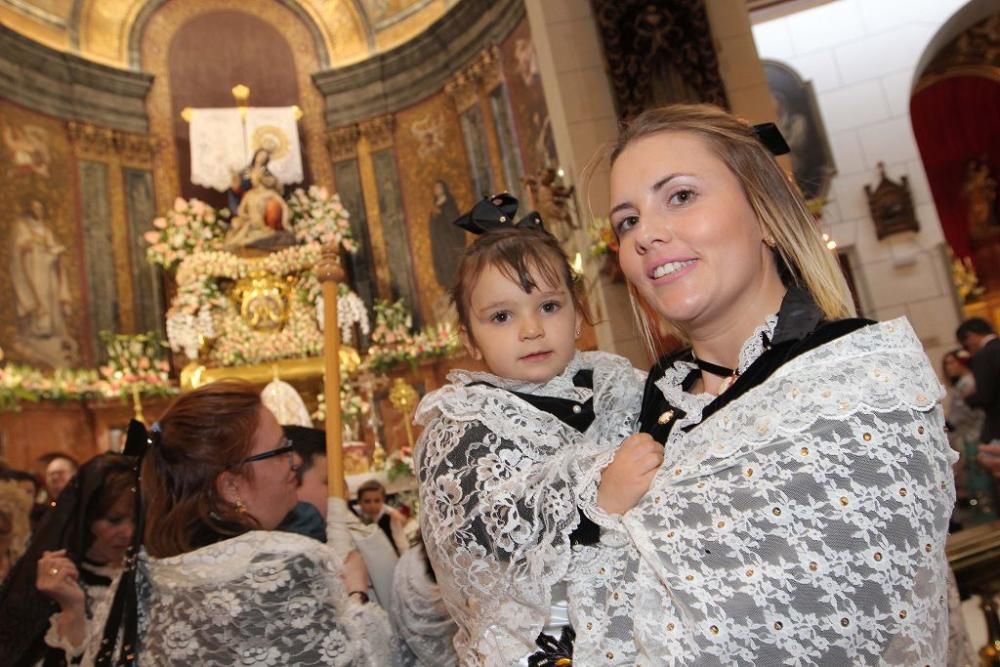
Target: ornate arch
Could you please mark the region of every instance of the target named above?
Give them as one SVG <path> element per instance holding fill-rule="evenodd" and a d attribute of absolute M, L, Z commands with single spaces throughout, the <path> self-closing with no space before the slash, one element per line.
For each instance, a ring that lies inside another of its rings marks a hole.
<path fill-rule="evenodd" d="M 162 7 L 167 4 L 169 0 L 148 0 L 137 12 L 131 24 L 127 26 L 127 59 L 129 68 L 139 70 L 143 67 L 141 43 L 151 17 Z M 330 39 L 320 24 L 304 5 L 296 0 L 276 0 L 279 4 L 293 13 L 307 29 L 318 61 L 318 69 L 330 68 Z M 244 6 L 241 2 L 232 3 L 232 9 L 239 9 Z M 200 2 L 193 13 L 200 13 L 202 9 Z M 89 2 L 96 2 L 100 0 L 89 0 Z"/>

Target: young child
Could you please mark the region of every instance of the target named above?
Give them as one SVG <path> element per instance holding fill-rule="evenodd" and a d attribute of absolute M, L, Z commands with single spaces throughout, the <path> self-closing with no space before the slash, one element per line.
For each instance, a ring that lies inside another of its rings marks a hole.
<path fill-rule="evenodd" d="M 452 298 L 457 310 L 462 342 L 472 357 L 483 362 L 490 372 L 453 371 L 448 377 L 451 383 L 425 396 L 414 419 L 425 427 L 415 450 L 421 500 L 421 531 L 446 604 L 459 629 L 454 642 L 461 665 L 554 665 L 573 655 L 574 632 L 568 617 L 568 600 L 573 597 L 572 574 L 579 568 L 593 569 L 601 531 L 578 510 L 579 488 L 594 483 L 622 440 L 634 430 L 643 376 L 623 358 L 599 352 L 576 352 L 575 343 L 586 315 L 565 254 L 535 213 L 514 224 L 517 200 L 505 193 L 483 201 L 455 223 L 480 236 L 461 257 Z M 576 640 L 576 664 L 592 664 L 582 660 L 585 629 Z M 599 653 L 612 652 L 603 638 Z M 574 625 L 587 625 L 584 619 L 573 617 Z"/>

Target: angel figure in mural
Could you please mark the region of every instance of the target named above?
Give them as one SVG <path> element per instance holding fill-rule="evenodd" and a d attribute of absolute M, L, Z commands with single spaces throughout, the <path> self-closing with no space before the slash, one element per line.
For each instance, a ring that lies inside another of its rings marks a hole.
<path fill-rule="evenodd" d="M 291 228 L 289 207 L 282 197 L 278 180 L 263 167 L 252 169 L 250 173 L 251 187 L 242 197 L 230 230 L 225 239 L 225 245 L 230 248 L 251 246 L 261 248 L 266 248 L 294 244 L 294 236 Z"/>
<path fill-rule="evenodd" d="M 973 158 L 968 162 L 962 188 L 962 196 L 967 202 L 967 218 L 969 230 L 973 237 L 978 237 L 990 233 L 990 228 L 998 224 L 995 208 L 997 194 L 997 182 L 992 175 L 988 159 L 984 156 L 980 158 Z"/>
<path fill-rule="evenodd" d="M 3 140 L 10 153 L 11 159 L 16 169 L 34 173 L 43 177 L 49 177 L 49 170 L 50 156 L 47 144 L 47 133 L 43 128 L 33 125 L 26 125 L 19 127 L 5 125 L 3 129 Z"/>
<path fill-rule="evenodd" d="M 76 344 L 70 335 L 66 324 L 71 308 L 71 296 L 63 258 L 67 251 L 67 247 L 58 242 L 45 219 L 45 208 L 40 200 L 32 198 L 25 202 L 22 215 L 14 222 L 10 246 L 10 267 L 19 335 L 15 348 L 24 356 L 55 366 L 65 365 L 76 358 Z"/>
<path fill-rule="evenodd" d="M 575 188 L 562 183 L 559 172 L 554 168 L 546 166 L 540 169 L 536 176 L 521 179 L 529 191 L 531 205 L 546 221 L 553 225 L 553 231 L 563 241 L 568 239 L 567 230 L 577 228 L 570 206 Z"/>
<path fill-rule="evenodd" d="M 425 160 L 445 147 L 444 132 L 442 118 L 438 115 L 426 114 L 414 120 L 410 125 L 410 131 L 418 142 L 417 154 L 421 160 Z"/>

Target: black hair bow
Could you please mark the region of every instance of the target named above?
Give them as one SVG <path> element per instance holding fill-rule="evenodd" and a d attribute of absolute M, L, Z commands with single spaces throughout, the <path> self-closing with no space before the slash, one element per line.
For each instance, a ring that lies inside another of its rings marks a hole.
<path fill-rule="evenodd" d="M 492 230 L 499 230 L 513 227 L 521 229 L 544 229 L 540 215 L 536 212 L 529 213 L 516 222 L 514 220 L 519 203 L 517 199 L 507 192 L 503 192 L 483 199 L 479 202 L 467 213 L 455 220 L 454 224 L 474 234 L 479 235 Z"/>
<path fill-rule="evenodd" d="M 774 123 L 769 122 L 753 125 L 752 127 L 758 139 L 773 155 L 778 156 L 790 153 L 790 148 L 780 130 Z"/>

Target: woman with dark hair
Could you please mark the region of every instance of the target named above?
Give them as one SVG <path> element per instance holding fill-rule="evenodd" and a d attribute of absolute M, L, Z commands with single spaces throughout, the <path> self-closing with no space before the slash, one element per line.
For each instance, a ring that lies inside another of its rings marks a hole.
<path fill-rule="evenodd" d="M 74 641 L 80 642 L 87 632 L 100 630 L 93 613 L 106 601 L 113 578 L 121 571 L 124 557 L 133 537 L 133 506 L 136 481 L 134 459 L 109 453 L 95 457 L 82 466 L 60 495 L 57 503 L 40 523 L 25 553 L 15 565 L 0 591 L 0 665 L 66 664 L 68 655 L 63 652 Z"/>
<path fill-rule="evenodd" d="M 367 601 L 367 574 L 359 558 L 341 561 L 332 548 L 306 536 L 276 530 L 296 503 L 298 456 L 271 412 L 262 405 L 258 389 L 238 381 L 220 381 L 199 388 L 176 399 L 149 434 L 149 446 L 142 465 L 142 487 L 145 510 L 144 548 L 139 555 L 135 573 L 138 621 L 134 626 L 125 603 L 123 650 L 136 653 L 142 664 L 299 664 L 388 665 L 389 629 L 384 611 Z M 108 631 L 87 637 L 83 664 L 96 655 L 101 665 L 110 655 L 101 648 L 101 639 L 114 636 L 118 614 L 112 607 Z"/>

